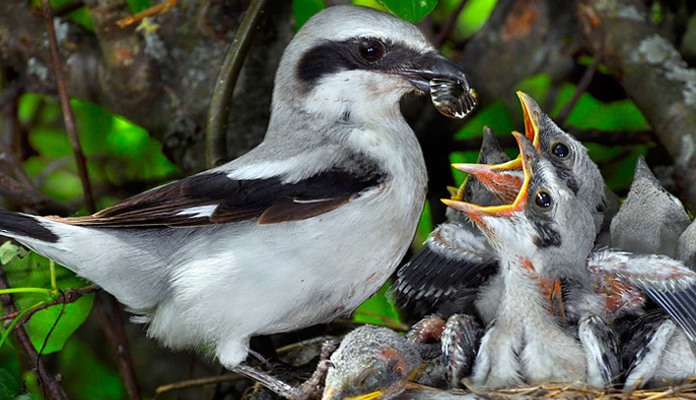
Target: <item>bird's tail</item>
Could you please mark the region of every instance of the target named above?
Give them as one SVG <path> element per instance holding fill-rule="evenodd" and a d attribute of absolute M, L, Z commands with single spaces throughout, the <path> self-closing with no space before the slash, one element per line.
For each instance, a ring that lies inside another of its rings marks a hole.
<path fill-rule="evenodd" d="M 0 235 L 11 237 L 23 241 L 24 238 L 34 241 L 41 241 L 49 243 L 56 243 L 59 238 L 54 232 L 43 224 L 39 218 L 30 215 L 8 211 L 4 209 L 0 209 Z"/>

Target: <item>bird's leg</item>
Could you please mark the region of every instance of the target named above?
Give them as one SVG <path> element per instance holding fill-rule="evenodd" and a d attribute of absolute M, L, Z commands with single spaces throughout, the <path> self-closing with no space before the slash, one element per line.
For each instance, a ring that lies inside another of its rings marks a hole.
<path fill-rule="evenodd" d="M 322 346 L 319 361 L 315 370 L 311 376 L 298 388 L 305 396 L 305 398 L 313 397 L 319 391 L 329 369 L 333 365 L 329 359 L 330 355 L 337 349 L 338 341 L 332 340 L 327 340 Z"/>
<path fill-rule="evenodd" d="M 303 400 L 315 397 L 321 389 L 321 385 L 331 364 L 329 360 L 330 355 L 337 347 L 335 341 L 327 341 L 322 346 L 319 362 L 316 369 L 310 378 L 298 387 L 292 386 L 269 374 L 244 363 L 237 366 L 232 369 L 233 371 L 256 381 L 268 389 L 280 396 L 292 400 Z"/>
<path fill-rule="evenodd" d="M 578 336 L 582 344 L 586 359 L 587 367 L 587 382 L 598 387 L 611 387 L 614 381 L 620 373 L 620 362 L 618 353 L 619 345 L 619 340 L 614 331 L 602 317 L 594 314 L 587 314 L 579 320 Z"/>
<path fill-rule="evenodd" d="M 440 341 L 441 336 L 445 326 L 445 322 L 443 318 L 437 315 L 430 315 L 423 318 L 415 324 L 412 327 L 406 334 L 406 338 L 410 341 L 417 343 L 426 343 Z"/>
<path fill-rule="evenodd" d="M 663 357 L 668 344 L 672 336 L 675 332 L 677 328 L 672 320 L 666 319 L 646 338 L 647 342 L 636 355 L 629 369 L 624 386 L 625 391 L 641 388 L 645 384 L 651 380 Z"/>
<path fill-rule="evenodd" d="M 233 368 L 232 371 L 247 377 L 257 382 L 278 395 L 287 399 L 300 399 L 301 390 L 292 386 L 269 374 L 246 364 L 242 363 Z"/>
<path fill-rule="evenodd" d="M 473 316 L 465 314 L 454 314 L 448 319 L 442 334 L 441 343 L 442 352 L 444 357 L 446 369 L 446 377 L 450 388 L 458 388 L 462 379 L 471 374 L 478 349 L 480 340 L 483 332 L 479 324 Z"/>

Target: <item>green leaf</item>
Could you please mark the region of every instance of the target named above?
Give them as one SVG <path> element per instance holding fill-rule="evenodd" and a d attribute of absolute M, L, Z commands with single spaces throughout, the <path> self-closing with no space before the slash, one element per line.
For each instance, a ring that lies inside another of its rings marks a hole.
<path fill-rule="evenodd" d="M 151 7 L 152 7 L 152 1 L 150 0 L 126 0 L 125 2 L 127 5 L 130 11 L 134 14 L 142 11 Z M 160 3 L 160 1 L 157 2 Z"/>
<path fill-rule="evenodd" d="M 47 354 L 61 350 L 65 342 L 84 321 L 92 308 L 93 296 L 89 295 L 64 306 L 59 304 L 40 311 L 34 314 L 25 325 L 27 331 L 34 346 L 38 350 L 44 347 L 43 353 Z M 11 288 L 51 288 L 51 282 L 49 260 L 30 251 L 23 257 L 14 259 L 4 267 Z M 39 293 L 15 294 L 15 300 L 17 307 L 21 310 L 27 310 L 43 302 L 48 302 L 54 300 L 49 296 Z M 85 286 L 85 282 L 66 269 L 56 266 L 56 273 L 58 280 L 58 287 L 62 289 L 81 287 Z M 51 329 L 57 320 L 56 326 L 51 332 Z"/>
<path fill-rule="evenodd" d="M 0 399 L 15 399 L 17 395 L 21 394 L 21 386 L 16 376 L 8 371 L 0 367 Z"/>
<path fill-rule="evenodd" d="M 437 0 L 379 0 L 390 12 L 402 19 L 414 23 L 419 21 L 433 11 L 437 4 Z"/>
<path fill-rule="evenodd" d="M 482 131 L 484 126 L 488 126 L 497 134 L 508 134 L 517 127 L 516 126 L 505 105 L 501 99 L 482 109 L 472 118 L 458 131 L 454 135 L 454 140 L 460 140 L 482 136 Z"/>
<path fill-rule="evenodd" d="M 390 12 L 389 11 L 379 0 L 352 0 L 352 4 L 371 8 L 386 12 Z"/>
<path fill-rule="evenodd" d="M 391 285 L 388 281 L 377 293 L 368 299 L 356 309 L 353 315 L 353 319 L 357 322 L 388 326 L 402 323 L 397 310 L 387 299 L 387 293 Z"/>
<path fill-rule="evenodd" d="M 450 35 L 454 41 L 460 41 L 468 38 L 481 29 L 489 17 L 498 0 L 467 0 L 460 13 L 453 30 Z M 461 4 L 462 0 L 445 0 L 440 2 L 436 9 L 433 12 L 432 19 L 439 24 L 444 24 Z"/>
<path fill-rule="evenodd" d="M 293 10 L 293 14 L 295 21 L 295 29 L 299 30 L 306 21 L 315 14 L 323 9 L 325 5 L 323 0 L 293 0 L 292 4 Z"/>
<path fill-rule="evenodd" d="M 458 18 L 456 29 L 457 36 L 465 38 L 470 37 L 482 27 L 489 17 L 497 2 L 497 0 L 469 0 L 467 2 Z"/>
<path fill-rule="evenodd" d="M 22 258 L 27 254 L 27 250 L 23 247 L 17 245 L 10 241 L 5 241 L 0 247 L 0 263 L 5 265 L 17 258 Z"/>
<path fill-rule="evenodd" d="M 433 226 L 431 214 L 430 203 L 426 201 L 423 211 L 421 215 L 414 239 L 413 238 L 412 247 L 419 248 L 425 241 L 430 232 L 433 230 Z"/>

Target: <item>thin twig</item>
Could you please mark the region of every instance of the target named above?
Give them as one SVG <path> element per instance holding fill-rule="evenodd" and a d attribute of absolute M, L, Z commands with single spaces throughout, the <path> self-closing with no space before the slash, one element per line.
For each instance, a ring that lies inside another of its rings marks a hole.
<path fill-rule="evenodd" d="M 563 125 L 574 107 L 577 103 L 582 95 L 590 84 L 601 62 L 601 57 L 597 54 L 594 58 L 592 63 L 587 67 L 570 100 L 564 106 L 558 116 L 557 120 Z"/>
<path fill-rule="evenodd" d="M 158 13 L 166 11 L 177 4 L 177 0 L 167 0 L 162 3 L 151 7 L 134 15 L 126 17 L 115 22 L 121 29 L 127 26 L 140 21 L 145 18 L 150 17 Z"/>
<path fill-rule="evenodd" d="M 19 321 L 19 324 L 23 324 L 27 321 L 37 312 L 59 304 L 67 304 L 72 303 L 87 295 L 94 293 L 100 289 L 95 284 L 81 288 L 75 289 L 70 288 L 63 291 L 61 296 L 54 300 L 32 309 L 26 312 Z M 0 321 L 3 321 L 13 319 L 22 312 L 20 311 L 16 311 L 14 312 L 8 312 L 1 316 L 0 317 Z"/>
<path fill-rule="evenodd" d="M 65 125 L 73 150 L 78 172 L 83 189 L 86 207 L 90 213 L 94 213 L 96 208 L 86 165 L 86 161 L 77 134 L 74 116 L 71 109 L 67 92 L 54 28 L 52 11 L 48 0 L 42 0 L 44 17 L 48 32 L 51 55 L 51 61 L 54 72 Z M 102 327 L 106 335 L 111 339 L 111 343 L 117 356 L 117 362 L 120 374 L 128 391 L 131 400 L 136 400 L 140 399 L 129 354 L 125 354 L 128 348 L 122 322 L 116 319 L 101 319 Z M 107 312 L 103 303 L 98 302 L 96 309 L 100 312 Z"/>
<path fill-rule="evenodd" d="M 207 377 L 182 381 L 160 386 L 156 388 L 156 394 L 155 398 L 165 393 L 172 391 L 185 389 L 215 384 L 235 381 L 245 379 L 244 377 L 238 374 L 224 374 L 226 375 L 219 376 Z"/>
<path fill-rule="evenodd" d="M 232 94 L 247 52 L 252 40 L 252 34 L 257 25 L 261 13 L 267 0 L 251 0 L 250 4 L 230 46 L 227 52 L 219 73 L 213 93 L 207 118 L 206 143 L 206 161 L 209 168 L 228 161 L 226 137 L 227 123 L 231 110 Z"/>
<path fill-rule="evenodd" d="M 39 384 L 47 398 L 53 400 L 62 400 L 67 399 L 62 389 L 60 384 L 46 369 L 31 341 L 23 325 L 18 324 L 13 331 L 12 334 L 20 349 L 22 354 L 30 369 L 36 372 Z M 0 295 L 0 301 L 5 311 L 9 313 L 13 313 L 18 311 L 11 295 Z M 9 288 L 3 267 L 0 265 L 0 289 L 5 289 Z"/>
<path fill-rule="evenodd" d="M 53 14 L 48 0 L 42 0 L 43 12 L 45 22 L 48 35 L 52 66 L 55 76 L 58 94 L 61 106 L 65 127 L 69 137 L 77 166 L 77 170 L 82 186 L 85 205 L 90 213 L 94 213 L 96 209 L 88 174 L 85 157 L 81 147 L 77 133 L 74 115 L 70 106 L 64 75 L 55 32 Z"/>
<path fill-rule="evenodd" d="M 456 24 L 461 13 L 467 2 L 467 0 L 461 0 L 455 10 L 450 14 L 448 19 L 440 31 L 435 39 L 435 44 L 436 48 L 441 49 L 445 42 L 450 36 L 452 31 L 456 25 Z"/>

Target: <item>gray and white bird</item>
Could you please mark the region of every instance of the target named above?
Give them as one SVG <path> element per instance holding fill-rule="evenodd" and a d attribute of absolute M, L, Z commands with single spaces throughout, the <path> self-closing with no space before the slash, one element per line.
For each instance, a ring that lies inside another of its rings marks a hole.
<path fill-rule="evenodd" d="M 586 261 L 593 248 L 596 228 L 594 215 L 557 174 L 551 162 L 538 155 L 531 142 L 522 135 L 515 133 L 520 146 L 525 179 L 515 202 L 509 205 L 485 207 L 445 199 L 447 205 L 468 214 L 490 241 L 496 252 L 500 263 L 498 275 L 503 289 L 499 293 L 495 316 L 489 324 L 474 364 L 471 380 L 474 385 L 494 388 L 546 382 L 586 382 L 599 386 L 609 385 L 618 369 L 618 362 L 612 357 L 616 344 L 611 338 L 611 333 L 600 314 L 593 314 L 592 304 L 586 304 L 587 309 L 577 320 L 577 325 L 570 326 L 565 314 L 564 302 L 579 299 L 593 300 L 595 310 L 602 310 L 598 297 L 594 296 Z"/>
<path fill-rule="evenodd" d="M 652 387 L 665 385 L 666 383 L 677 384 L 696 374 L 696 356 L 693 351 L 696 341 L 696 290 L 693 286 L 673 291 L 646 290 L 647 294 L 663 309 L 650 311 L 635 321 L 625 335 L 629 337 L 623 347 L 623 356 L 627 365 L 626 389 L 647 386 Z M 637 160 L 633 182 L 625 200 L 611 224 L 611 245 L 618 248 L 644 254 L 660 254 L 678 258 L 688 263 L 693 256 L 688 239 L 694 230 L 689 227 L 690 219 L 681 201 L 667 191 L 651 172 L 642 156 Z M 645 274 L 653 276 L 660 272 L 656 264 Z"/>
<path fill-rule="evenodd" d="M 39 217 L 0 210 L 0 232 L 60 263 L 108 291 L 148 325 L 148 334 L 171 348 L 208 346 L 226 368 L 245 372 L 240 365 L 248 355 L 250 336 L 290 331 L 348 314 L 379 288 L 392 273 L 410 245 L 424 203 L 426 188 L 426 173 L 422 152 L 413 132 L 400 113 L 399 101 L 407 92 L 428 92 L 431 79 L 447 80 L 468 89 L 467 78 L 457 66 L 440 55 L 414 25 L 373 9 L 351 6 L 329 7 L 310 19 L 287 46 L 276 75 L 269 126 L 264 141 L 248 153 L 224 165 L 145 192 L 91 216 L 75 218 Z"/>
<path fill-rule="evenodd" d="M 696 223 L 692 221 L 690 224 L 679 237 L 677 249 L 677 258 L 684 261 L 692 270 L 696 270 Z"/>
<path fill-rule="evenodd" d="M 532 97 L 522 92 L 516 92 L 523 107 L 525 126 L 525 135 L 533 141 L 534 145 L 553 165 L 557 174 L 566 185 L 591 211 L 599 234 L 603 228 L 608 229 L 610 221 L 618 209 L 619 200 L 617 196 L 607 187 L 597 166 L 591 159 L 582 143 L 563 130 L 543 111 Z"/>
<path fill-rule="evenodd" d="M 689 216 L 680 200 L 667 191 L 650 170 L 642 156 L 637 159 L 633 181 L 627 196 L 611 223 L 611 247 L 642 254 L 661 254 L 676 258 L 679 238 L 691 222 Z"/>

